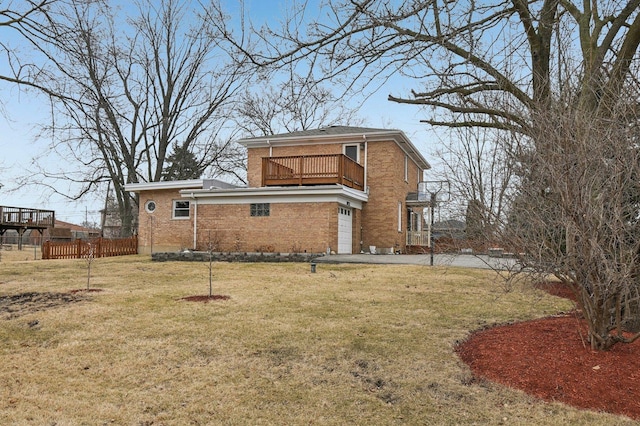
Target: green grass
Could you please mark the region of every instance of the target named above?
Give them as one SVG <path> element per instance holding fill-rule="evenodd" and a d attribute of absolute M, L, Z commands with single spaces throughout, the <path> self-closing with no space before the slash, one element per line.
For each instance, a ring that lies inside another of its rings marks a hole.
<path fill-rule="evenodd" d="M 145 256 L 96 259 L 92 266 L 91 286 L 104 291 L 82 295 L 88 299 L 8 318 L 0 316 L 0 424 L 125 424 L 129 425 L 218 424 L 568 424 L 626 424 L 625 418 L 577 410 L 564 405 L 543 403 L 520 392 L 486 382 L 471 382 L 469 370 L 454 354 L 454 345 L 475 329 L 490 324 L 546 316 L 571 307 L 567 302 L 521 286 L 509 293 L 503 293 L 495 275 L 488 271 L 396 265 L 318 265 L 318 272 L 312 275 L 308 264 L 214 264 L 214 293 L 231 296 L 230 300 L 205 303 L 185 302 L 181 297 L 208 294 L 208 269 L 205 263 L 153 263 Z M 7 261 L 5 256 L 0 263 L 0 297 L 29 292 L 65 292 L 86 287 L 85 261 Z"/>

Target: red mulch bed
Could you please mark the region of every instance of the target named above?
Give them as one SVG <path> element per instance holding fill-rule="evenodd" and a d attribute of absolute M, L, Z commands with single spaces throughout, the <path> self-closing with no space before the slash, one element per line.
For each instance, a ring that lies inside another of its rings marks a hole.
<path fill-rule="evenodd" d="M 224 295 L 198 295 L 194 296 L 188 296 L 181 299 L 182 300 L 184 300 L 194 302 L 200 302 L 207 303 L 211 301 L 220 300 L 226 300 L 230 299 L 230 296 Z"/>
<path fill-rule="evenodd" d="M 592 351 L 586 339 L 586 326 L 579 313 L 500 326 L 475 332 L 464 342 L 457 347 L 457 353 L 464 362 L 469 365 L 475 378 L 482 378 L 524 391 L 529 394 L 547 401 L 558 401 L 580 408 L 623 415 L 640 420 L 640 340 L 630 344 L 618 344 L 605 353 Z M 546 284 L 543 288 L 553 294 L 569 296 L 573 293 L 559 284 Z"/>

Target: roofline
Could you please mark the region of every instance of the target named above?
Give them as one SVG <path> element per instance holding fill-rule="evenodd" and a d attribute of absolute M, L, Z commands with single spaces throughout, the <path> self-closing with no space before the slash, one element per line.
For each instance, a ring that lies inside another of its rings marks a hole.
<path fill-rule="evenodd" d="M 244 187 L 229 189 L 196 189 L 194 190 L 184 189 L 180 191 L 181 196 L 185 198 L 202 199 L 211 198 L 222 198 L 239 200 L 243 198 L 254 197 L 285 196 L 326 196 L 328 195 L 341 196 L 362 202 L 368 202 L 368 196 L 365 192 L 353 189 L 349 187 L 335 184 L 335 185 L 302 186 L 290 187 Z"/>
<path fill-rule="evenodd" d="M 394 140 L 403 151 L 413 159 L 416 164 L 426 170 L 432 167 L 402 130 L 374 130 L 368 131 L 339 134 L 302 135 L 294 136 L 272 136 L 240 139 L 237 142 L 247 148 L 265 148 L 273 146 L 289 145 L 293 142 L 297 142 L 303 144 L 317 143 L 348 142 L 360 142 L 385 140 L 390 137 Z M 408 147 L 403 147 L 404 143 Z"/>
<path fill-rule="evenodd" d="M 131 192 L 139 192 L 151 190 L 181 189 L 196 188 L 202 188 L 204 184 L 204 179 L 194 179 L 190 180 L 166 181 L 155 182 L 133 183 L 125 184 L 125 190 Z"/>

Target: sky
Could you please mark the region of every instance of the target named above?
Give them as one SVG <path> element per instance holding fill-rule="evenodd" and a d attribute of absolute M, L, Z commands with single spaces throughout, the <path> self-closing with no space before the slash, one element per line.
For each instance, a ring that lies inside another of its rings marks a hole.
<path fill-rule="evenodd" d="M 31 160 L 36 156 L 42 156 L 40 164 L 45 167 L 53 161 L 59 161 L 58 157 L 47 153 L 50 140 L 38 136 L 38 124 L 47 123 L 49 119 L 47 102 L 44 98 L 22 91 L 16 87 L 0 82 L 0 186 L 0 205 L 6 206 L 49 209 L 55 211 L 58 220 L 79 224 L 85 221 L 100 224 L 100 210 L 104 205 L 103 195 L 90 195 L 75 203 L 64 196 L 52 194 L 43 188 L 19 185 L 19 180 L 35 170 Z M 397 78 L 390 80 L 379 90 L 366 98 L 355 96 L 350 100 L 350 107 L 357 110 L 360 118 L 364 120 L 363 126 L 400 129 L 404 131 L 429 162 L 434 163 L 432 153 L 437 140 L 437 134 L 429 125 L 419 123 L 424 114 L 415 106 L 392 103 L 386 99 L 389 94 L 399 95 L 407 92 L 415 82 Z M 272 1 L 252 0 L 247 2 L 247 10 L 253 20 L 257 22 L 261 21 L 277 22 L 280 17 L 278 13 L 284 3 L 279 2 L 280 7 L 274 9 Z M 68 188 L 63 185 L 55 187 L 58 191 L 71 195 L 73 188 Z M 223 0 L 223 2 L 234 2 L 234 0 Z"/>

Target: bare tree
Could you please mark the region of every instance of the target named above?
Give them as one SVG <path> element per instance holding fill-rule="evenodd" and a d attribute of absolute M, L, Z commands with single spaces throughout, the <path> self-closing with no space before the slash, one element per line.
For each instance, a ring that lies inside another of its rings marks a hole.
<path fill-rule="evenodd" d="M 94 189 L 103 181 L 111 181 L 118 204 L 125 236 L 132 231 L 136 200 L 123 189 L 126 183 L 160 180 L 165 162 L 173 143 L 197 156 L 204 169 L 226 153 L 231 140 L 224 128 L 229 116 L 230 101 L 248 78 L 243 61 L 231 57 L 218 47 L 223 37 L 211 23 L 206 9 L 190 10 L 190 3 L 177 0 L 164 0 L 158 3 L 148 0 L 139 1 L 136 15 L 122 17 L 110 4 L 100 1 L 71 1 L 49 11 L 50 20 L 31 23 L 29 30 L 21 30 L 22 35 L 44 60 L 46 66 L 39 76 L 39 85 L 46 87 L 52 106 L 52 123 L 43 130 L 53 139 L 51 149 L 66 160 L 58 171 L 45 170 L 41 173 L 54 191 L 59 187 L 55 180 L 78 183 L 82 188 L 72 197 L 77 198 Z M 78 167 L 70 170 L 69 159 Z"/>
<path fill-rule="evenodd" d="M 268 85 L 260 90 L 247 90 L 243 95 L 239 103 L 237 124 L 240 129 L 253 137 L 305 130 L 334 125 L 352 124 L 361 122 L 356 115 L 356 111 L 347 107 L 342 99 L 316 80 L 310 72 L 303 74 L 296 73 L 293 67 L 289 67 L 283 75 L 273 74 L 267 78 L 272 81 L 276 79 L 281 81 L 276 85 Z"/>
<path fill-rule="evenodd" d="M 12 31 L 17 33 L 34 31 L 34 22 L 40 22 L 48 18 L 48 10 L 53 5 L 60 0 L 28 0 L 24 1 L 9 1 L 7 5 L 3 3 L 0 13 L 0 29 L 7 32 Z M 7 64 L 11 65 L 10 73 L 0 74 L 0 81 L 23 84 L 28 85 L 32 85 L 42 90 L 46 90 L 44 87 L 39 85 L 37 80 L 32 77 L 38 74 L 40 66 L 29 62 L 28 58 L 22 57 L 19 52 L 17 46 L 9 44 L 6 40 L 0 40 L 0 53 L 4 58 Z M 35 27 L 39 27 L 38 23 Z"/>
<path fill-rule="evenodd" d="M 638 332 L 640 293 L 640 229 L 638 220 L 640 209 L 640 151 L 637 143 L 640 136 L 638 105 L 640 86 L 626 85 L 626 93 L 631 94 L 630 100 L 620 100 L 606 116 L 569 105 L 557 105 L 538 112 L 538 120 L 547 124 L 540 127 L 534 150 L 529 140 L 523 140 L 520 153 L 523 167 L 522 179 L 512 212 L 513 218 L 504 226 L 504 239 L 523 253 L 523 264 L 554 275 L 576 290 L 581 308 L 589 325 L 588 341 L 593 349 L 607 349 L 619 342 L 631 342 L 640 337 L 640 333 L 629 335 L 624 332 Z"/>
<path fill-rule="evenodd" d="M 452 199 L 450 203 L 453 207 L 457 206 L 460 215 L 464 214 L 468 219 L 472 218 L 473 225 L 467 221 L 467 236 L 473 239 L 482 238 L 493 241 L 497 229 L 505 219 L 509 206 L 508 202 L 514 187 L 515 173 L 506 148 L 512 141 L 504 139 L 509 135 L 495 129 L 481 128 L 452 128 L 445 133 L 447 137 L 441 140 L 435 153 L 442 167 L 434 173 L 452 184 Z"/>
<path fill-rule="evenodd" d="M 552 98 L 554 93 L 561 93 L 565 84 L 577 81 L 580 88 L 578 101 L 583 108 L 597 109 L 602 100 L 599 93 L 605 93 L 607 98 L 619 96 L 640 43 L 639 0 L 616 2 L 577 2 L 554 0 L 512 0 L 482 4 L 427 0 L 393 2 L 378 0 L 329 0 L 317 16 L 328 16 L 324 22 L 308 22 L 305 1 L 290 9 L 282 28 L 263 27 L 253 35 L 259 40 L 248 41 L 246 34 L 233 38 L 231 29 L 223 29 L 236 48 L 257 64 L 290 66 L 300 61 L 311 64 L 324 81 L 335 79 L 351 81 L 350 86 L 379 85 L 392 75 L 398 74 L 414 81 L 419 88 L 407 94 L 389 95 L 391 101 L 429 107 L 434 113 L 425 123 L 450 127 L 485 127 L 532 134 L 535 125 L 531 111 Z"/>

